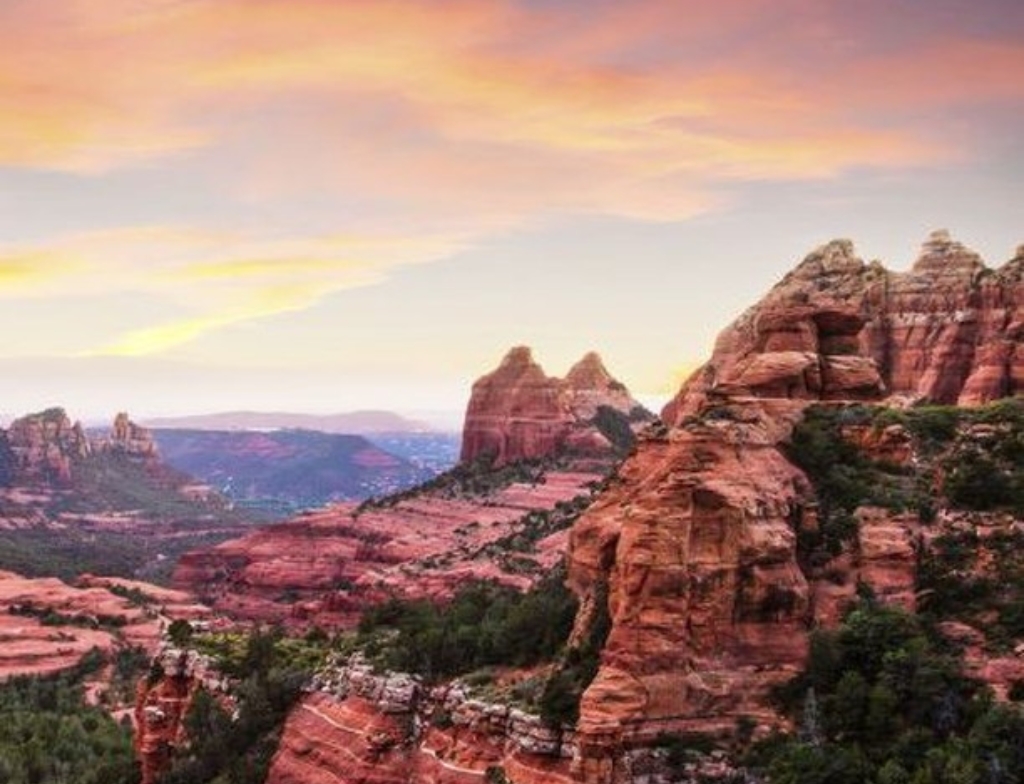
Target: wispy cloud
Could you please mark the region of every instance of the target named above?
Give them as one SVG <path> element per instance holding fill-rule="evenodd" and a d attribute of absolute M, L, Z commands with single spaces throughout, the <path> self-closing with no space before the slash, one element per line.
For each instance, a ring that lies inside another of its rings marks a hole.
<path fill-rule="evenodd" d="M 753 0 L 542 3 L 463 0 L 18 0 L 0 3 L 0 167 L 73 173 L 94 182 L 112 174 L 165 176 L 179 200 L 202 188 L 223 212 L 208 221 L 224 229 L 145 226 L 54 237 L 48 241 L 0 247 L 0 299 L 145 293 L 168 305 L 154 323 L 125 322 L 108 337 L 75 351 L 134 355 L 166 351 L 243 322 L 312 307 L 332 292 L 379 282 L 404 265 L 436 260 L 497 233 L 566 214 L 603 214 L 653 221 L 677 221 L 715 209 L 749 182 L 834 178 L 853 171 L 946 164 L 979 154 L 961 120 L 1023 105 L 1024 53 L 1018 29 L 976 25 L 914 26 L 922 10 L 875 0 Z M 351 234 L 331 234 L 295 215 L 261 234 L 247 208 L 266 216 L 297 196 L 316 201 Z M 352 214 L 374 212 L 376 233 Z"/>
<path fill-rule="evenodd" d="M 933 122 L 892 113 L 895 107 L 947 107 L 1023 98 L 1024 49 L 1017 40 L 913 40 L 902 52 L 874 51 L 850 37 L 839 3 L 727 1 L 708 8 L 665 3 L 521 5 L 511 2 L 392 0 L 370 3 L 349 0 L 190 0 L 157 4 L 135 0 L 99 4 L 43 0 L 0 8 L 0 163 L 97 172 L 203 148 L 250 156 L 238 177 L 357 192 L 360 188 L 428 210 L 450 201 L 454 209 L 476 202 L 481 221 L 561 210 L 604 212 L 655 218 L 685 217 L 713 205 L 721 179 L 826 177 L 859 166 L 896 167 L 946 160 L 960 152 Z M 238 124 L 239 119 L 276 118 L 273 139 Z M 500 176 L 505 194 L 498 200 L 480 199 Z M 865 15 L 883 16 L 884 7 L 872 2 Z"/>
<path fill-rule="evenodd" d="M 142 293 L 169 301 L 184 315 L 160 324 L 127 325 L 99 346 L 80 347 L 74 353 L 89 355 L 139 355 L 163 352 L 225 327 L 265 317 L 308 308 L 332 292 L 378 283 L 400 266 L 436 260 L 463 247 L 460 238 L 452 236 L 393 237 L 348 235 L 292 239 L 271 238 L 166 227 L 130 227 L 65 237 L 49 245 L 0 247 L 0 299 L 33 297 L 55 299 L 120 293 L 127 297 Z"/>

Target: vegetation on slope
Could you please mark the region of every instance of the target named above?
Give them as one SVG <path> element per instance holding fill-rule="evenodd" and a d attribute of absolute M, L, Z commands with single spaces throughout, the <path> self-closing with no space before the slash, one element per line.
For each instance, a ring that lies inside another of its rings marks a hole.
<path fill-rule="evenodd" d="M 818 530 L 799 531 L 799 554 L 805 566 L 821 567 L 856 541 L 855 508 L 866 504 L 915 514 L 925 529 L 916 561 L 917 615 L 876 605 L 868 588 L 837 630 L 814 632 L 807 670 L 779 694 L 780 700 L 799 728 L 794 736 L 774 738 L 756 747 L 748 761 L 774 784 L 866 782 L 881 784 L 998 784 L 1024 781 L 1024 709 L 1016 702 L 997 704 L 987 686 L 965 677 L 961 652 L 939 633 L 939 622 L 957 620 L 978 629 L 989 650 L 1006 651 L 1024 637 L 1024 536 L 1010 523 L 1024 515 L 1024 400 L 1017 398 L 974 409 L 932 406 L 901 410 L 861 406 L 813 406 L 794 431 L 787 454 L 811 478 L 819 505 Z M 872 459 L 857 448 L 854 433 L 880 435 L 885 431 L 908 440 L 914 458 L 893 463 Z M 978 531 L 978 512 L 992 513 L 989 530 Z M 1012 701 L 1024 697 L 1024 684 L 1013 684 L 1009 695 Z M 990 527 L 996 519 L 1007 524 Z"/>
<path fill-rule="evenodd" d="M 973 409 L 939 406 L 899 409 L 861 405 L 810 407 L 792 433 L 786 455 L 810 477 L 819 503 L 819 524 L 816 531 L 800 531 L 800 551 L 806 565 L 818 566 L 838 554 L 857 533 L 852 511 L 858 506 L 871 505 L 899 512 L 915 511 L 923 523 L 932 523 L 939 508 L 946 507 L 971 511 L 1004 510 L 1018 516 L 1024 515 L 1024 399 L 1014 398 Z M 905 466 L 869 458 L 844 433 L 844 429 L 867 428 L 877 433 L 895 425 L 905 433 L 919 458 Z"/>
<path fill-rule="evenodd" d="M 295 654 L 296 646 L 277 630 L 258 630 L 247 636 L 213 636 L 192 641 L 200 648 L 214 655 L 221 671 L 236 680 L 231 692 L 235 710 L 230 710 L 222 701 L 202 689 L 198 692 L 184 721 L 189 744 L 176 750 L 171 767 L 160 779 L 160 784 L 258 784 L 264 780 L 277 747 L 285 717 L 300 696 L 302 686 L 308 681 L 312 670 L 298 665 Z"/>
<path fill-rule="evenodd" d="M 83 679 L 103 665 L 103 657 L 96 652 L 86 657 L 78 667 L 59 675 L 43 677 L 16 677 L 0 684 L 0 780 L 6 784 L 45 784 L 63 782 L 70 784 L 135 784 L 139 778 L 132 748 L 130 727 L 115 722 L 103 708 L 86 705 L 83 699 Z"/>
<path fill-rule="evenodd" d="M 133 532 L 97 531 L 84 527 L 71 526 L 55 530 L 44 526 L 7 531 L 0 529 L 0 569 L 12 571 L 28 577 L 54 576 L 69 582 L 84 573 L 140 579 L 160 584 L 166 583 L 177 557 L 192 549 L 214 546 L 228 538 L 241 535 L 247 527 L 238 523 L 215 530 L 186 530 L 170 537 L 137 530 Z"/>
<path fill-rule="evenodd" d="M 838 629 L 813 634 L 808 668 L 779 695 L 797 724 L 796 736 L 777 736 L 756 746 L 747 762 L 768 775 L 772 784 L 990 784 L 1018 783 L 1024 773 L 1024 713 L 1018 705 L 995 704 L 985 686 L 963 677 L 960 658 L 924 621 L 900 610 L 882 607 L 868 600 L 852 610 Z"/>
<path fill-rule="evenodd" d="M 576 600 L 563 584 L 564 574 L 555 571 L 527 593 L 520 593 L 511 588 L 490 583 L 476 583 L 463 588 L 448 604 L 438 605 L 423 600 L 409 601 L 395 599 L 365 611 L 359 627 L 359 645 L 365 648 L 386 668 L 420 674 L 430 681 L 458 676 L 486 666 L 528 666 L 553 659 L 563 645 L 571 629 L 577 607 Z"/>
<path fill-rule="evenodd" d="M 533 678 L 513 695 L 538 711 L 550 726 L 576 722 L 581 694 L 596 675 L 600 651 L 610 628 L 605 601 L 598 599 L 598 612 L 585 639 L 579 647 L 566 647 L 579 605 L 564 583 L 564 569 L 557 569 L 524 594 L 489 582 L 467 586 L 446 605 L 435 605 L 425 601 L 394 600 L 365 612 L 355 644 L 385 668 L 416 673 L 430 681 L 468 675 L 472 681 L 492 667 L 531 667 L 538 664 L 552 665 L 540 680 Z"/>

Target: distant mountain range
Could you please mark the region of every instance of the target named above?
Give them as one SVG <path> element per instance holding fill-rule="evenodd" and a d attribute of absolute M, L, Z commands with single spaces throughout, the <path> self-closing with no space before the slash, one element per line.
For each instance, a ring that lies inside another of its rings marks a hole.
<path fill-rule="evenodd" d="M 154 428 L 152 432 L 162 457 L 167 463 L 206 482 L 237 503 L 280 513 L 286 513 L 339 500 L 360 500 L 370 496 L 392 493 L 430 478 L 450 462 L 444 461 L 434 469 L 427 460 L 413 462 L 405 457 L 388 452 L 361 435 L 330 433 L 298 428 L 265 430 L 247 429 L 223 430 L 171 428 Z M 416 437 L 436 440 L 436 435 Z"/>
<path fill-rule="evenodd" d="M 181 429 L 221 431 L 299 429 L 319 431 L 325 433 L 338 433 L 360 435 L 383 433 L 429 432 L 437 429 L 424 422 L 410 419 L 391 411 L 377 410 L 361 410 L 350 412 L 323 415 L 281 412 L 235 411 L 173 417 L 162 417 L 145 420 L 144 425 L 154 429 Z"/>

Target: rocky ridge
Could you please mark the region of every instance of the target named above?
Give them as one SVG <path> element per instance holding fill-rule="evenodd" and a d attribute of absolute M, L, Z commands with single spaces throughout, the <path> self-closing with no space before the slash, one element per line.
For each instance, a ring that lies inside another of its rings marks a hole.
<path fill-rule="evenodd" d="M 535 466 L 507 472 L 514 480 L 490 484 L 494 474 L 470 475 L 473 491 L 442 483 L 378 505 L 341 504 L 305 514 L 211 548 L 184 554 L 174 571 L 174 583 L 207 598 L 217 610 L 238 618 L 282 622 L 294 626 L 352 627 L 364 608 L 392 597 L 446 599 L 467 581 L 492 579 L 524 590 L 562 558 L 572 518 L 590 500 L 604 476 L 591 465 L 586 471 Z"/>
<path fill-rule="evenodd" d="M 474 382 L 465 419 L 461 457 L 464 463 L 488 456 L 498 466 L 519 460 L 547 457 L 566 451 L 583 454 L 602 454 L 613 450 L 613 445 L 594 423 L 600 408 L 605 407 L 634 422 L 646 421 L 650 417 L 622 384 L 610 376 L 597 352 L 589 352 L 571 368 L 564 379 L 547 376 L 528 347 L 520 346 L 509 350 L 497 369 Z"/>
<path fill-rule="evenodd" d="M 858 510 L 857 542 L 829 580 L 805 568 L 798 556 L 798 534 L 816 527 L 816 501 L 807 477 L 787 459 L 782 448 L 807 406 L 816 401 L 878 401 L 889 399 L 974 404 L 1024 392 L 1023 252 L 997 271 L 987 270 L 978 257 L 941 232 L 931 235 L 910 273 L 896 274 L 857 258 L 849 241 L 836 241 L 813 253 L 767 295 L 719 336 L 712 359 L 690 378 L 662 415 L 672 428 L 642 442 L 609 488 L 574 525 L 570 541 L 569 581 L 583 604 L 575 636 L 584 635 L 596 604 L 605 594 L 612 625 L 598 674 L 581 701 L 574 775 L 587 783 L 625 781 L 621 748 L 651 743 L 662 732 L 729 733 L 742 721 L 756 721 L 760 733 L 786 724 L 766 698 L 772 686 L 790 678 L 804 665 L 809 629 L 816 623 L 833 623 L 859 581 L 875 587 L 881 596 L 914 607 L 914 548 L 922 523 L 918 516 Z M 897 434 L 890 433 L 886 449 L 900 448 Z"/>
<path fill-rule="evenodd" d="M 458 681 L 429 688 L 418 677 L 403 673 L 379 672 L 358 656 L 320 672 L 309 694 L 290 715 L 267 780 L 269 784 L 287 784 L 319 780 L 326 770 L 345 770 L 346 780 L 417 781 L 456 782 L 481 779 L 490 770 L 515 768 L 531 773 L 520 781 L 567 781 L 568 763 L 573 751 L 572 734 L 545 727 L 539 717 L 508 705 L 472 698 L 469 689 Z M 317 741 L 326 734 L 336 739 L 340 733 L 347 739 L 343 746 L 320 745 Z"/>
<path fill-rule="evenodd" d="M 864 263 L 849 240 L 836 240 L 811 253 L 766 296 L 723 331 L 717 339 L 712 359 L 690 377 L 662 415 L 673 426 L 717 397 L 748 396 L 797 399 L 891 399 L 907 402 L 972 405 L 1024 392 L 1024 245 L 1000 269 L 987 268 L 979 256 L 941 230 L 931 233 L 909 272 L 889 272 L 878 262 Z"/>

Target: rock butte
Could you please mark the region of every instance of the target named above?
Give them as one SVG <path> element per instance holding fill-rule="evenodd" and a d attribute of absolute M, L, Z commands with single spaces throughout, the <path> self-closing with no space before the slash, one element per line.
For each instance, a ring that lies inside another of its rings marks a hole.
<path fill-rule="evenodd" d="M 492 456 L 497 466 L 518 460 L 550 456 L 567 449 L 584 453 L 599 453 L 610 450 L 611 445 L 591 424 L 600 406 L 607 406 L 627 416 L 643 408 L 622 384 L 609 374 L 597 352 L 589 352 L 572 367 L 564 379 L 548 377 L 534 360 L 528 347 L 520 346 L 509 350 L 497 369 L 474 382 L 465 418 L 461 456 L 462 462 L 470 462 L 482 456 Z"/>
<path fill-rule="evenodd" d="M 809 626 L 834 622 L 858 578 L 874 586 L 882 599 L 912 606 L 915 517 L 872 514 L 861 516 L 859 557 L 842 589 L 811 582 L 796 562 L 795 529 L 813 523 L 813 496 L 804 475 L 784 459 L 779 447 L 808 404 L 820 400 L 850 401 L 921 400 L 974 405 L 1024 391 L 1024 252 L 994 272 L 944 232 L 931 234 L 912 270 L 900 275 L 857 259 L 849 241 L 835 241 L 816 251 L 719 336 L 712 359 L 689 379 L 662 415 L 673 429 L 640 445 L 609 488 L 575 523 L 570 540 L 569 580 L 583 602 L 577 630 L 588 624 L 588 611 L 606 586 L 612 629 L 602 654 L 600 671 L 582 699 L 574 773 L 586 782 L 613 782 L 623 776 L 615 750 L 669 731 L 729 732 L 743 715 L 766 727 L 783 724 L 766 699 L 770 687 L 794 675 L 804 664 Z"/>
<path fill-rule="evenodd" d="M 68 485 L 72 483 L 74 463 L 95 451 L 119 452 L 144 461 L 158 460 L 157 450 L 151 434 L 148 430 L 133 423 L 124 412 L 117 414 L 108 437 L 92 440 L 87 437 L 80 423 L 73 423 L 62 408 L 52 408 L 42 412 L 21 417 L 12 422 L 6 431 L 0 430 L 0 485 Z"/>

